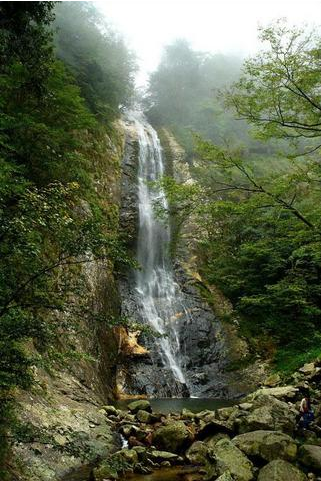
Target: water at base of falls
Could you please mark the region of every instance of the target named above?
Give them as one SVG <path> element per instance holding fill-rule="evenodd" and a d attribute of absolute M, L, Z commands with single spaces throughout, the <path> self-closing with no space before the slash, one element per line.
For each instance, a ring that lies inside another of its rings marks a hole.
<path fill-rule="evenodd" d="M 188 380 L 183 366 L 179 332 L 179 317 L 183 314 L 188 315 L 184 307 L 182 294 L 178 285 L 175 281 L 169 252 L 170 238 L 170 226 L 164 221 L 159 219 L 155 212 L 155 204 L 167 211 L 168 205 L 164 190 L 154 183 L 161 179 L 164 174 L 164 165 L 159 138 L 156 132 L 140 112 L 129 112 L 128 119 L 133 122 L 137 131 L 139 147 L 138 184 L 138 200 L 139 222 L 137 245 L 137 259 L 140 266 L 135 275 L 135 288 L 143 322 L 147 323 L 157 334 L 155 341 L 162 364 L 171 380 L 171 395 L 188 395 Z"/>

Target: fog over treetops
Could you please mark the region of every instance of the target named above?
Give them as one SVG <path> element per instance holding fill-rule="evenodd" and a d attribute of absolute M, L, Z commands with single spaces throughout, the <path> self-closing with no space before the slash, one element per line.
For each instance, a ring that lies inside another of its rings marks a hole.
<path fill-rule="evenodd" d="M 321 21 L 320 0 L 308 0 L 304 2 L 297 0 L 242 0 L 228 0 L 224 1 L 216 0 L 107 0 L 94 2 L 98 8 L 125 36 L 130 46 L 137 53 L 141 70 L 138 76 L 138 84 L 144 83 L 149 73 L 155 69 L 160 59 L 163 47 L 177 38 L 186 38 L 195 49 L 215 53 L 231 53 L 243 56 L 254 53 L 259 47 L 257 36 L 257 27 L 268 23 L 278 18 L 285 17 L 292 23 L 298 25 L 304 23 L 319 25 Z"/>

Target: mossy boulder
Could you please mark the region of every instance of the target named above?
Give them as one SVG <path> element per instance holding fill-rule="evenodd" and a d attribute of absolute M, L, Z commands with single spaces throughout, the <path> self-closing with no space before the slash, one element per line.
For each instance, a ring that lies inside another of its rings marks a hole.
<path fill-rule="evenodd" d="M 200 441 L 196 441 L 190 446 L 185 455 L 188 460 L 191 464 L 198 465 L 205 465 L 207 462 L 207 460 L 209 448 L 204 442 Z"/>
<path fill-rule="evenodd" d="M 113 467 L 107 464 L 103 464 L 93 470 L 93 474 L 94 478 L 95 481 L 102 481 L 107 479 L 110 480 L 117 480 L 119 476 L 118 475 L 117 470 Z"/>
<path fill-rule="evenodd" d="M 153 450 L 152 452 L 148 453 L 148 456 L 152 461 L 160 463 L 164 461 L 174 462 L 178 459 L 178 455 L 170 452 L 165 451 Z"/>
<path fill-rule="evenodd" d="M 318 472 L 319 473 L 321 473 L 321 447 L 319 446 L 305 444 L 307 445 L 302 445 L 299 450 L 299 459 L 301 463 L 305 466 Z"/>
<path fill-rule="evenodd" d="M 204 439 L 204 442 L 210 449 L 214 447 L 221 439 L 225 439 L 229 440 L 230 438 L 228 434 L 224 433 L 218 433 Z"/>
<path fill-rule="evenodd" d="M 167 451 L 177 453 L 181 452 L 185 448 L 191 444 L 193 440 L 193 435 L 184 423 L 180 421 L 175 421 L 167 425 L 159 427 L 153 434 L 153 444 L 158 448 Z"/>
<path fill-rule="evenodd" d="M 296 422 L 296 411 L 286 403 L 275 398 L 275 397 L 267 395 L 260 395 L 253 401 L 253 407 L 247 415 L 237 418 L 235 423 L 238 425 L 239 433 L 249 432 L 258 430 L 277 431 L 281 431 L 291 435 L 293 432 Z"/>
<path fill-rule="evenodd" d="M 215 458 L 215 465 L 218 475 L 222 475 L 226 472 L 228 472 L 238 481 L 251 481 L 254 477 L 254 468 L 252 463 L 241 450 L 236 447 L 232 442 L 226 439 L 222 439 L 217 443 L 213 449 L 213 451 Z"/>
<path fill-rule="evenodd" d="M 115 415 L 116 417 L 119 413 L 119 412 L 114 406 L 110 405 L 106 405 L 101 407 L 102 411 L 106 413 L 108 417 L 110 415 Z"/>
<path fill-rule="evenodd" d="M 237 436 L 231 441 L 234 445 L 243 451 L 246 455 L 251 456 L 259 457 L 266 461 L 271 461 L 275 459 L 282 459 L 292 461 L 295 459 L 297 452 L 297 446 L 295 441 L 288 435 L 281 432 L 258 430 Z"/>
<path fill-rule="evenodd" d="M 128 408 L 131 412 L 135 414 L 136 413 L 140 410 L 142 410 L 150 412 L 152 411 L 152 409 L 149 401 L 145 400 L 137 400 L 128 404 Z"/>
<path fill-rule="evenodd" d="M 261 469 L 258 476 L 258 481 L 307 481 L 307 478 L 305 474 L 297 468 L 288 462 L 283 460 L 273 460 Z"/>
<path fill-rule="evenodd" d="M 153 420 L 153 414 L 145 410 L 140 409 L 136 414 L 136 417 L 139 422 L 144 423 L 151 423 Z"/>

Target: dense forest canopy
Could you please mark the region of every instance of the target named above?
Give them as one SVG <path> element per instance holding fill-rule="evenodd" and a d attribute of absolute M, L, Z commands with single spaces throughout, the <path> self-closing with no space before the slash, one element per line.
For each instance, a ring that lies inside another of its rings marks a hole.
<path fill-rule="evenodd" d="M 80 2 L 57 5 L 53 2 L 0 2 L 0 9 L 0 218 L 0 348 L 1 352 L 0 371 L 0 452 L 4 452 L 11 405 L 15 388 L 28 388 L 33 381 L 33 366 L 49 362 L 55 355 L 56 337 L 63 335 L 67 337 L 73 326 L 59 325 L 59 315 L 48 317 L 48 311 L 59 313 L 72 290 L 80 288 L 69 281 L 68 272 L 79 264 L 101 257 L 114 261 L 127 262 L 127 257 L 118 239 L 113 219 L 115 207 L 99 200 L 94 183 L 94 167 L 87 152 L 94 148 L 94 140 L 112 131 L 112 121 L 119 113 L 119 106 L 127 103 L 133 88 L 134 59 L 119 35 L 100 22 L 100 16 L 91 4 Z M 25 349 L 27 341 L 36 347 L 37 351 Z"/>
<path fill-rule="evenodd" d="M 202 235 L 197 246 L 204 277 L 208 282 L 217 285 L 232 301 L 241 324 L 241 330 L 252 343 L 253 351 L 275 359 L 279 368 L 290 371 L 303 361 L 320 353 L 321 315 L 320 172 L 319 154 L 320 142 L 320 37 L 288 26 L 283 20 L 259 31 L 264 47 L 261 53 L 244 63 L 239 78 L 225 91 L 223 108 L 232 108 L 230 115 L 247 122 L 253 128 L 252 133 L 262 146 L 260 155 L 248 144 L 234 142 L 232 137 L 224 144 L 215 135 L 209 136 L 200 123 L 192 91 L 183 100 L 178 96 L 171 99 L 179 111 L 184 108 L 184 115 L 167 118 L 163 89 L 180 61 L 172 61 L 172 49 L 167 50 L 159 68 L 151 77 L 150 88 L 153 101 L 150 113 L 175 132 L 183 126 L 183 119 L 190 118 L 196 131 L 199 126 L 200 135 L 194 135 L 194 151 L 191 161 L 191 169 L 196 183 L 189 185 L 177 185 L 170 177 L 163 181 L 172 205 L 172 212 L 180 223 L 186 218 L 192 218 Z M 192 62 L 186 63 L 186 52 L 192 53 L 187 44 L 179 42 L 173 49 L 179 57 L 183 48 L 182 63 L 198 74 L 200 70 L 195 68 L 196 53 Z M 186 89 L 193 89 L 188 82 L 196 82 L 195 76 L 186 76 Z M 224 129 L 233 129 L 236 120 L 224 124 Z M 212 117 L 212 123 L 218 121 Z"/>

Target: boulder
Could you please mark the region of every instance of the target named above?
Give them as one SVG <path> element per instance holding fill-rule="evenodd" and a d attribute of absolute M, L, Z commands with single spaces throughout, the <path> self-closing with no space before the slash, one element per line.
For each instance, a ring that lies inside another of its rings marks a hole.
<path fill-rule="evenodd" d="M 196 441 L 190 446 L 185 455 L 188 460 L 191 464 L 198 465 L 205 465 L 207 461 L 207 457 L 209 449 L 208 445 L 201 441 Z"/>
<path fill-rule="evenodd" d="M 305 375 L 310 375 L 315 373 L 316 367 L 314 363 L 313 362 L 311 363 L 307 363 L 302 366 L 298 371 L 301 373 Z"/>
<path fill-rule="evenodd" d="M 231 407 L 227 407 L 218 409 L 215 413 L 217 419 L 222 420 L 228 420 L 230 417 L 235 416 L 235 415 L 239 408 L 237 407 L 239 406 L 233 406 Z"/>
<path fill-rule="evenodd" d="M 197 436 L 198 439 L 202 440 L 209 436 L 218 433 L 223 433 L 230 434 L 234 433 L 232 427 L 228 421 L 225 421 L 217 419 L 214 419 L 209 422 L 203 424 L 199 430 Z"/>
<path fill-rule="evenodd" d="M 135 415 L 133 414 L 127 413 L 123 415 L 122 416 L 123 421 L 131 423 L 134 423 L 135 421 Z"/>
<path fill-rule="evenodd" d="M 181 451 L 185 448 L 189 446 L 193 440 L 193 435 L 183 422 L 178 421 L 174 421 L 167 425 L 160 427 L 154 431 L 153 436 L 153 444 L 158 448 L 163 450 L 172 452 L 177 453 Z"/>
<path fill-rule="evenodd" d="M 239 408 L 244 411 L 248 411 L 252 409 L 253 405 L 253 403 L 245 402 L 240 404 L 239 403 Z"/>
<path fill-rule="evenodd" d="M 101 409 L 108 415 L 113 415 L 117 416 L 119 413 L 119 412 L 114 406 L 110 405 L 105 405 L 104 407 L 103 405 Z"/>
<path fill-rule="evenodd" d="M 118 474 L 115 468 L 107 464 L 103 464 L 93 470 L 93 474 L 94 478 L 95 481 L 114 480 L 118 480 Z"/>
<path fill-rule="evenodd" d="M 195 419 L 203 419 L 209 416 L 212 417 L 214 417 L 214 411 L 208 410 L 204 410 L 199 412 L 194 415 Z"/>
<path fill-rule="evenodd" d="M 128 464 L 132 466 L 135 466 L 138 462 L 138 455 L 136 450 L 124 448 L 124 449 L 118 451 L 114 453 L 111 457 L 112 461 L 115 460 L 115 461 L 120 460 L 120 462 L 123 461 Z"/>
<path fill-rule="evenodd" d="M 178 456 L 179 455 L 169 452 L 165 451 L 153 450 L 152 452 L 148 453 L 148 456 L 152 461 L 160 463 L 164 461 L 167 461 L 172 462 L 177 460 Z"/>
<path fill-rule="evenodd" d="M 224 473 L 215 480 L 218 481 L 234 481 L 235 479 L 236 478 L 232 478 L 231 474 L 228 471 Z"/>
<path fill-rule="evenodd" d="M 258 476 L 258 481 L 307 481 L 306 475 L 301 471 L 288 462 L 283 460 L 273 460 L 261 469 Z"/>
<path fill-rule="evenodd" d="M 222 439 L 230 439 L 229 435 L 225 433 L 218 433 L 216 434 L 208 437 L 204 439 L 204 444 L 205 442 L 208 447 L 208 448 L 212 449 L 217 443 L 219 441 Z"/>
<path fill-rule="evenodd" d="M 274 387 L 281 383 L 281 378 L 279 374 L 275 373 L 274 373 L 270 375 L 264 380 L 263 385 L 269 387 Z"/>
<path fill-rule="evenodd" d="M 289 401 L 295 399 L 299 393 L 299 389 L 291 385 L 286 386 L 270 387 L 262 388 L 258 390 L 251 394 L 246 398 L 248 402 L 251 402 L 258 398 L 260 395 L 272 396 L 280 400 L 285 400 Z"/>
<path fill-rule="evenodd" d="M 213 451 L 215 458 L 215 465 L 218 475 L 222 475 L 226 472 L 228 472 L 238 481 L 251 481 L 254 477 L 254 471 L 252 462 L 245 456 L 243 452 L 236 447 L 232 442 L 226 439 L 222 439 L 214 446 Z"/>
<path fill-rule="evenodd" d="M 145 400 L 137 400 L 128 404 L 128 408 L 131 412 L 135 414 L 136 413 L 140 410 L 148 411 L 150 412 L 152 411 L 151 406 L 149 401 Z"/>
<path fill-rule="evenodd" d="M 137 426 L 129 424 L 125 424 L 120 427 L 119 432 L 125 436 L 127 438 L 128 438 L 133 435 L 136 435 L 139 430 L 139 429 Z"/>
<path fill-rule="evenodd" d="M 297 411 L 286 403 L 277 399 L 272 396 L 259 394 L 253 403 L 253 407 L 246 415 L 236 419 L 235 422 L 238 426 L 239 433 L 242 433 L 259 430 L 277 431 L 281 431 L 291 435 L 296 424 L 296 417 Z"/>
<path fill-rule="evenodd" d="M 143 410 L 140 409 L 136 414 L 136 417 L 139 422 L 144 423 L 148 423 L 152 422 L 153 418 L 153 414 L 150 413 L 150 412 Z"/>
<path fill-rule="evenodd" d="M 195 417 L 195 413 L 194 413 L 191 411 L 185 408 L 184 408 L 181 413 L 181 418 L 184 419 L 189 419 L 193 420 Z"/>
<path fill-rule="evenodd" d="M 259 431 L 248 432 L 235 437 L 232 441 L 234 445 L 243 451 L 246 455 L 251 456 L 259 457 L 266 461 L 271 461 L 275 459 L 284 459 L 292 462 L 295 459 L 297 451 L 297 446 L 294 440 L 289 436 L 281 432 L 259 430 Z"/>
<path fill-rule="evenodd" d="M 299 449 L 299 459 L 302 464 L 307 467 L 318 472 L 319 473 L 321 473 L 321 448 L 320 446 L 304 444 Z"/>

